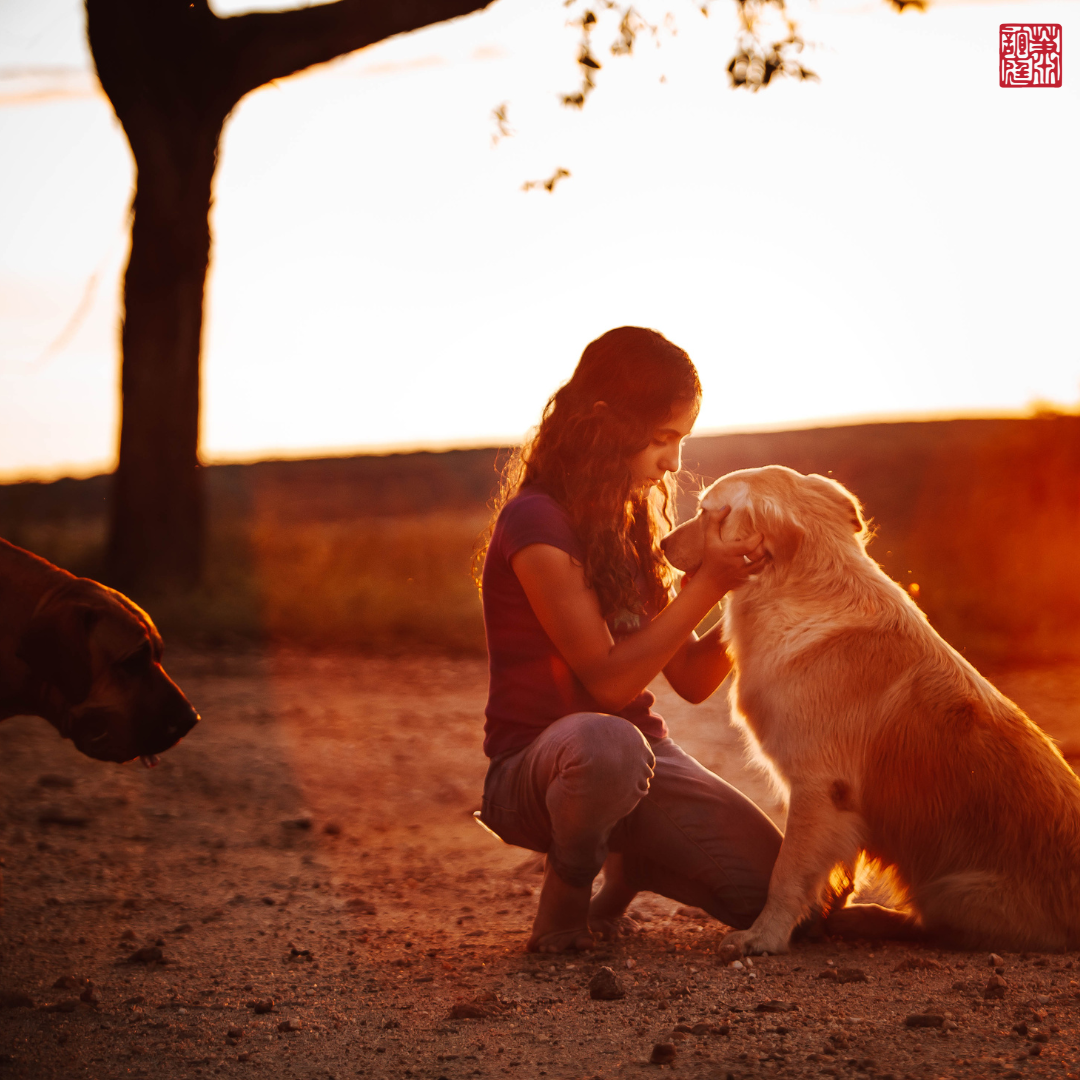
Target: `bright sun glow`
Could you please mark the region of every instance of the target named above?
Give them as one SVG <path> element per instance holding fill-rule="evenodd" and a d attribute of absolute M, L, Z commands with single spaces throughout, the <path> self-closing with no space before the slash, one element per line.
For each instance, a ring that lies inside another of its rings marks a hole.
<path fill-rule="evenodd" d="M 475 444 L 520 438 L 592 336 L 624 322 L 654 326 L 690 351 L 706 390 L 698 431 L 854 416 L 1021 410 L 1035 398 L 1073 404 L 1080 395 L 1080 307 L 1075 302 L 1080 223 L 1077 81 L 1043 92 L 1000 90 L 997 81 L 997 23 L 1020 12 L 994 3 L 945 6 L 898 17 L 882 5 L 826 4 L 798 11 L 821 84 L 779 85 L 757 95 L 729 92 L 725 67 L 735 33 L 731 11 L 717 0 L 707 21 L 692 4 L 655 6 L 676 11 L 676 28 L 628 59 L 605 58 L 598 87 L 582 114 L 559 108 L 556 94 L 576 88 L 575 38 L 560 4 L 501 0 L 486 13 L 385 43 L 250 95 L 227 126 L 216 188 L 205 340 L 203 450 L 210 461 L 381 446 Z M 117 410 L 119 297 L 133 169 L 124 137 L 91 75 L 79 0 L 18 1 L 0 9 L 0 289 L 0 478 L 94 471 L 112 464 Z M 1080 40 L 1075 4 L 1023 3 L 1024 20 L 1063 23 L 1065 42 Z M 521 188 L 561 166 L 572 173 L 551 194 Z M 493 144 L 494 108 L 505 101 L 514 135 Z"/>

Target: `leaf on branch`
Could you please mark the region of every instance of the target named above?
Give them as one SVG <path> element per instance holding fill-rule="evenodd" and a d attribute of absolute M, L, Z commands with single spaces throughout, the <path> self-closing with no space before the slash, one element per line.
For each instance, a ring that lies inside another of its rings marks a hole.
<path fill-rule="evenodd" d="M 553 193 L 555 187 L 561 179 L 570 177 L 571 173 L 563 167 L 558 167 L 552 175 L 552 176 L 545 180 L 540 180 L 528 181 L 523 185 L 522 190 L 526 192 L 536 189 L 542 188 L 549 193 Z"/>
<path fill-rule="evenodd" d="M 508 102 L 504 102 L 492 110 L 492 116 L 495 121 L 497 130 L 492 135 L 492 146 L 495 146 L 501 139 L 512 137 L 515 133 L 514 129 L 510 126 L 508 118 Z"/>
<path fill-rule="evenodd" d="M 623 12 L 618 28 L 618 38 L 612 43 L 610 50 L 613 55 L 631 55 L 638 36 L 646 31 L 655 39 L 658 33 L 658 28 L 654 25 L 647 22 L 633 6 L 628 6 Z"/>
<path fill-rule="evenodd" d="M 802 80 L 817 80 L 818 76 L 795 59 L 795 55 L 803 50 L 805 44 L 792 20 L 786 18 L 787 37 L 768 43 L 762 41 L 759 31 L 771 5 L 776 11 L 784 11 L 784 0 L 739 0 L 739 11 L 742 28 L 738 39 L 736 52 L 727 67 L 733 88 L 741 88 L 756 91 L 769 84 L 778 75 Z"/>

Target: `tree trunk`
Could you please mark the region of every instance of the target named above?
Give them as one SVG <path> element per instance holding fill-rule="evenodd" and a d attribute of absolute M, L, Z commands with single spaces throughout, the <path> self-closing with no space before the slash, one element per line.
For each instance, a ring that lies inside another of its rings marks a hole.
<path fill-rule="evenodd" d="M 490 0 L 345 0 L 287 11 L 217 18 L 206 0 L 86 0 L 88 37 L 100 80 L 128 137 L 138 167 L 131 251 L 125 278 L 121 434 L 111 511 L 107 572 L 111 581 L 136 595 L 171 587 L 191 587 L 201 580 L 205 551 L 205 500 L 198 459 L 201 337 L 204 287 L 210 252 L 209 211 L 218 140 L 227 115 L 245 94 L 268 82 L 392 36 L 484 8 Z"/>
<path fill-rule="evenodd" d="M 124 290 L 122 417 L 118 465 L 114 480 L 108 560 L 109 577 L 123 589 L 139 593 L 151 588 L 194 586 L 200 580 L 204 559 L 206 501 L 199 463 L 200 357 L 204 288 L 210 249 L 208 216 L 221 120 L 211 116 L 181 129 L 148 112 L 139 118 L 129 117 L 125 126 L 135 153 L 138 172 L 131 245 Z"/>

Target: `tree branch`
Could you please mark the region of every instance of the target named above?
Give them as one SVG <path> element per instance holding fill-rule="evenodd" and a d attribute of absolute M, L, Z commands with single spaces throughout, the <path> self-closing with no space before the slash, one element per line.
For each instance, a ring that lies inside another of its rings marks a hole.
<path fill-rule="evenodd" d="M 492 0 L 339 0 L 335 3 L 287 11 L 248 14 L 218 20 L 219 43 L 233 68 L 232 78 L 236 99 L 266 83 L 394 36 L 484 9 Z"/>

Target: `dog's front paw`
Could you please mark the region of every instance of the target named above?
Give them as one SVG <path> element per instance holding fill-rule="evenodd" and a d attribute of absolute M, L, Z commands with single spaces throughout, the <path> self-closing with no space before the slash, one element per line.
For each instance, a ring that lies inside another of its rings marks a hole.
<path fill-rule="evenodd" d="M 720 944 L 719 954 L 722 962 L 729 963 L 743 957 L 767 952 L 773 955 L 788 953 L 788 941 L 775 935 L 762 934 L 752 927 L 744 931 L 733 931 L 727 934 Z"/>
<path fill-rule="evenodd" d="M 727 963 L 737 960 L 753 951 L 753 940 L 754 936 L 752 930 L 745 931 L 732 931 L 725 936 L 720 946 L 719 953 L 721 961 Z"/>

